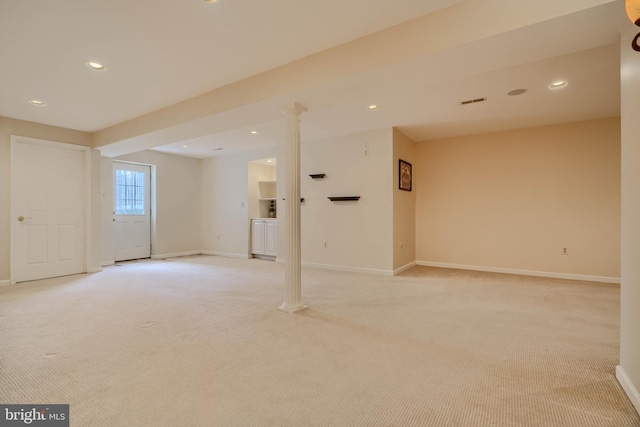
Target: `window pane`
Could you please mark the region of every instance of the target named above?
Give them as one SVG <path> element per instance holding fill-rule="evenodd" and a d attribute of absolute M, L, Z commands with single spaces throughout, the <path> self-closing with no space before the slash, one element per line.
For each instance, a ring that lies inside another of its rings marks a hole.
<path fill-rule="evenodd" d="M 116 214 L 123 215 L 145 215 L 145 209 L 144 190 L 145 180 L 144 181 L 145 173 L 139 172 L 116 169 Z"/>

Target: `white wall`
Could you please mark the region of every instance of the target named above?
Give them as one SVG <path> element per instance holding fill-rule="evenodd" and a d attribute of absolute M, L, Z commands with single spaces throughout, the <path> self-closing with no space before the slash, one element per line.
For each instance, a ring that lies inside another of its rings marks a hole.
<path fill-rule="evenodd" d="M 393 176 L 393 141 L 391 129 L 338 137 L 317 141 L 301 143 L 301 196 L 306 200 L 301 208 L 302 262 L 309 265 L 321 265 L 358 270 L 391 273 L 393 269 Z M 327 196 L 353 196 L 362 196 L 358 202 L 330 202 Z M 313 173 L 326 173 L 326 179 L 314 180 L 308 176 Z M 365 153 L 365 142 L 369 146 Z"/>
<path fill-rule="evenodd" d="M 159 257 L 192 253 L 199 253 L 201 249 L 200 227 L 201 221 L 201 196 L 202 192 L 201 177 L 201 160 L 193 158 L 152 151 L 142 151 L 113 159 L 155 165 L 156 169 L 155 184 L 156 189 L 155 202 L 155 237 L 152 253 L 152 257 Z M 103 201 L 112 206 L 112 197 L 105 188 L 112 185 L 111 173 L 104 171 L 103 176 Z M 113 259 L 113 244 L 109 245 L 105 240 L 101 250 L 112 252 L 102 254 L 103 263 Z M 103 169 L 106 165 L 111 171 L 110 160 L 103 160 Z M 110 221 L 112 212 L 103 208 L 103 213 L 108 214 Z M 101 223 L 106 227 L 108 219 Z M 110 183 L 104 183 L 107 178 Z M 108 232 L 104 229 L 103 234 Z"/>
<path fill-rule="evenodd" d="M 202 249 L 205 253 L 246 258 L 250 256 L 250 223 L 248 190 L 249 168 L 249 162 L 269 158 L 279 158 L 284 159 L 281 148 L 276 147 L 231 155 L 224 155 L 202 160 L 201 182 L 202 186 L 202 206 L 201 229 Z M 282 222 L 279 217 L 278 226 L 278 241 L 283 241 L 282 228 Z M 281 200 L 283 185 L 278 185 L 278 195 Z M 279 165 L 284 162 L 278 162 L 278 180 L 282 179 Z M 281 258 L 283 251 L 279 249 L 278 253 Z"/>
<path fill-rule="evenodd" d="M 418 143 L 417 176 L 417 257 L 419 262 L 438 263 L 526 272 L 551 273 L 586 279 L 618 281 L 620 276 L 619 264 L 620 244 L 620 127 L 618 118 L 612 118 Z M 568 255 L 561 254 L 564 247 L 568 249 Z"/>
<path fill-rule="evenodd" d="M 416 186 L 416 173 L 420 173 L 419 169 L 413 170 L 413 180 L 412 191 L 399 190 L 399 160 L 401 159 L 414 165 L 416 158 L 416 143 L 394 128 L 393 133 L 393 148 L 394 152 L 392 160 L 393 164 L 393 178 L 390 184 L 393 189 L 393 256 L 394 260 L 393 267 L 396 271 L 405 269 L 414 265 L 416 260 L 415 245 L 416 232 L 415 228 L 416 218 L 416 194 L 418 190 Z"/>
<path fill-rule="evenodd" d="M 308 265 L 318 265 L 357 270 L 389 273 L 393 272 L 393 163 L 393 141 L 391 129 L 301 143 L 301 197 L 306 198 L 301 208 L 302 262 Z M 202 232 L 203 250 L 207 253 L 243 257 L 250 255 L 250 221 L 248 197 L 248 162 L 277 156 L 278 242 L 285 242 L 285 203 L 284 199 L 285 177 L 284 147 L 270 150 L 262 150 L 230 156 L 221 156 L 203 160 L 202 174 L 203 190 Z M 357 202 L 332 203 L 327 196 L 358 195 L 362 198 Z M 324 173 L 328 176 L 319 182 L 308 177 L 312 173 Z M 278 259 L 283 260 L 285 247 L 278 243 Z M 369 147 L 366 156 L 364 148 L 365 141 Z"/>
<path fill-rule="evenodd" d="M 100 194 L 101 198 L 101 240 L 100 244 L 101 264 L 105 266 L 114 264 L 115 251 L 114 242 L 113 217 L 114 208 L 113 203 L 113 163 L 111 158 L 101 157 L 101 190 Z"/>
<path fill-rule="evenodd" d="M 99 150 L 91 150 L 91 180 L 90 184 L 91 200 L 91 221 L 92 225 L 91 234 L 91 253 L 90 251 L 91 260 L 89 264 L 89 272 L 98 272 L 102 270 L 102 252 L 101 248 L 102 242 L 102 201 L 101 192 L 102 184 L 101 180 L 102 172 L 102 164 Z"/>
<path fill-rule="evenodd" d="M 621 270 L 621 324 L 620 365 L 617 370 L 617 377 L 637 409 L 640 413 L 640 255 L 640 119 L 640 52 L 633 51 L 629 44 L 640 29 L 628 22 L 621 36 L 621 87 L 622 175 L 622 215 Z"/>

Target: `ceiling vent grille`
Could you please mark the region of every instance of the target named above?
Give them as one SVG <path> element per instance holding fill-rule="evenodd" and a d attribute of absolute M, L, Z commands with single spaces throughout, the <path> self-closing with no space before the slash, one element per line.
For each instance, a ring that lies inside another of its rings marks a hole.
<path fill-rule="evenodd" d="M 487 100 L 486 96 L 482 98 L 479 98 L 460 102 L 461 105 L 467 105 L 475 103 L 483 102 Z"/>

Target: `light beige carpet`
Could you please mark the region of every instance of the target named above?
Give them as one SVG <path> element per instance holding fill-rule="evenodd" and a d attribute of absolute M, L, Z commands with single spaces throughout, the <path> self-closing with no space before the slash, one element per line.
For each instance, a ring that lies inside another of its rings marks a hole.
<path fill-rule="evenodd" d="M 102 273 L 59 278 L 0 288 L 0 403 L 70 403 L 72 426 L 589 426 L 640 426 L 640 419 L 613 376 L 619 354 L 619 287 L 611 285 L 417 267 L 395 278 L 303 268 L 303 299 L 311 308 L 294 316 L 278 310 L 284 291 L 284 265 L 257 260 L 243 260 L 214 257 L 191 257 L 166 260 L 132 262 L 106 268 Z"/>

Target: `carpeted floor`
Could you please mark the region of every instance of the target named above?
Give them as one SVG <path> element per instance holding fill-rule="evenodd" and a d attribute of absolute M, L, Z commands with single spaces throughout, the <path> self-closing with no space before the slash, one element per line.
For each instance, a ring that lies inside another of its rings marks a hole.
<path fill-rule="evenodd" d="M 311 308 L 293 316 L 278 310 L 284 291 L 284 265 L 258 260 L 244 260 L 202 256 L 126 263 L 106 268 L 102 273 L 44 280 L 0 288 L 0 403 L 70 403 L 71 426 L 324 426 L 640 426 L 640 419 L 615 379 L 619 350 L 619 287 L 611 285 L 418 267 L 395 277 L 389 277 L 303 268 L 303 300 Z"/>

